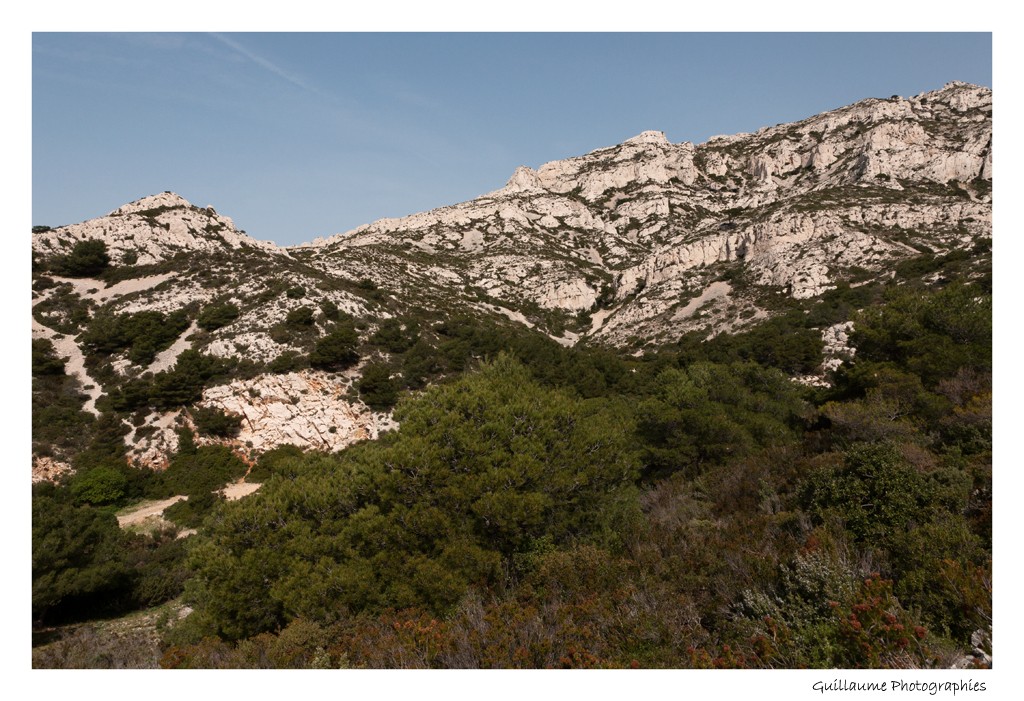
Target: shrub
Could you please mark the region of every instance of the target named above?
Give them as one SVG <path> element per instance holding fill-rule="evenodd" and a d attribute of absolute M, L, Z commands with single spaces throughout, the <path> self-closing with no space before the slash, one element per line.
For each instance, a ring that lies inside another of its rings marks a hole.
<path fill-rule="evenodd" d="M 53 343 L 47 339 L 33 339 L 32 344 L 32 372 L 33 376 L 60 375 L 64 375 L 65 371 L 65 364 L 63 360 L 57 356 Z"/>
<path fill-rule="evenodd" d="M 100 466 L 76 475 L 71 484 L 71 491 L 77 504 L 103 505 L 116 503 L 124 497 L 128 483 L 127 478 L 120 471 L 113 468 Z"/>
<path fill-rule="evenodd" d="M 262 482 L 277 474 L 293 477 L 299 472 L 297 465 L 304 456 L 303 450 L 295 445 L 285 444 L 276 447 L 260 455 L 256 465 L 252 467 L 246 477 L 247 482 Z"/>
<path fill-rule="evenodd" d="M 225 303 L 206 306 L 198 316 L 196 322 L 199 327 L 207 331 L 212 331 L 223 327 L 229 324 L 238 318 L 240 311 L 238 307 L 234 304 L 226 301 Z"/>
<path fill-rule="evenodd" d="M 419 336 L 418 324 L 411 320 L 403 321 L 396 319 L 389 319 L 382 322 L 374 333 L 369 337 L 369 343 L 376 346 L 381 347 L 391 353 L 403 353 L 415 344 Z"/>
<path fill-rule="evenodd" d="M 200 434 L 225 438 L 233 437 L 237 435 L 241 427 L 242 417 L 235 414 L 230 414 L 214 407 L 197 407 L 192 412 L 192 418 Z"/>
<path fill-rule="evenodd" d="M 203 354 L 196 350 L 190 349 L 180 353 L 175 364 L 170 370 L 159 373 L 153 378 L 150 398 L 150 402 L 154 407 L 166 409 L 195 403 L 201 399 L 203 388 L 208 381 L 227 370 L 227 361 Z"/>
<path fill-rule="evenodd" d="M 244 475 L 247 468 L 246 464 L 226 446 L 220 445 L 198 447 L 191 451 L 180 451 L 171 461 L 166 471 L 162 474 L 163 492 L 169 496 L 177 494 L 200 497 L 221 488 L 227 483 Z"/>
<path fill-rule="evenodd" d="M 32 614 L 34 620 L 79 616 L 83 613 L 96 614 L 89 607 L 127 585 L 129 572 L 120 555 L 126 538 L 113 515 L 88 506 L 75 506 L 52 497 L 38 496 L 32 499 Z"/>
<path fill-rule="evenodd" d="M 758 447 L 770 446 L 791 441 L 805 409 L 798 389 L 780 372 L 748 363 L 725 365 L 694 363 L 686 368 L 665 370 L 658 375 L 655 396 L 640 403 L 638 410 L 640 436 L 647 446 L 648 469 L 653 474 L 665 474 L 682 469 L 693 472 L 708 464 L 720 464 L 729 458 L 743 455 Z"/>
<path fill-rule="evenodd" d="M 83 345 L 92 351 L 103 354 L 110 354 L 127 349 L 129 359 L 138 364 L 150 364 L 158 352 L 166 349 L 189 327 L 188 315 L 185 310 L 179 310 L 167 315 L 154 311 L 143 311 L 132 314 L 97 314 L 80 340 Z"/>
<path fill-rule="evenodd" d="M 327 370 L 340 370 L 355 364 L 359 357 L 357 351 L 359 339 L 354 327 L 350 324 L 339 324 L 328 334 L 318 340 L 309 358 L 311 367 Z"/>
<path fill-rule="evenodd" d="M 110 259 L 105 242 L 97 239 L 89 239 L 76 243 L 69 254 L 55 257 L 50 261 L 50 268 L 53 272 L 70 277 L 95 277 L 104 271 L 110 263 Z"/>
<path fill-rule="evenodd" d="M 300 327 L 305 327 L 312 326 L 314 322 L 314 313 L 312 308 L 305 306 L 301 306 L 290 311 L 287 315 L 286 322 L 289 326 Z"/>
<path fill-rule="evenodd" d="M 362 400 L 371 408 L 377 411 L 383 411 L 393 406 L 398 399 L 398 387 L 391 377 L 391 370 L 389 366 L 382 363 L 367 365 L 363 370 L 361 379 L 358 383 L 358 387 Z"/>
<path fill-rule="evenodd" d="M 309 361 L 307 357 L 296 351 L 289 350 L 282 353 L 269 363 L 268 368 L 269 371 L 276 374 L 282 374 L 296 371 L 309 366 Z"/>
<path fill-rule="evenodd" d="M 164 510 L 163 514 L 165 518 L 181 526 L 188 528 L 197 528 L 201 526 L 204 519 L 219 504 L 225 501 L 223 497 L 211 491 L 190 495 L 188 499 L 179 501 Z"/>
<path fill-rule="evenodd" d="M 340 321 L 342 313 L 334 302 L 328 299 L 323 299 L 319 305 L 322 313 L 325 320 L 330 321 Z"/>
<path fill-rule="evenodd" d="M 473 583 L 498 582 L 504 561 L 546 537 L 557 545 L 584 540 L 611 546 L 637 495 L 630 486 L 637 473 L 628 426 L 614 414 L 538 386 L 520 364 L 503 355 L 476 374 L 449 385 L 435 387 L 400 409 L 401 431 L 390 440 L 364 444 L 337 457 L 308 456 L 292 479 L 270 479 L 254 498 L 225 505 L 209 537 L 194 552 L 196 601 L 215 632 L 234 638 L 275 628 L 297 615 L 328 623 L 344 611 L 421 605 L 438 612 L 451 609 Z"/>
<path fill-rule="evenodd" d="M 886 546 L 911 527 L 933 516 L 933 509 L 940 508 L 943 495 L 937 484 L 916 470 L 889 444 L 857 445 L 844 452 L 844 464 L 840 467 L 825 467 L 811 474 L 801 488 L 801 500 L 807 510 L 822 521 L 833 515 L 839 517 L 847 530 L 859 541 Z"/>

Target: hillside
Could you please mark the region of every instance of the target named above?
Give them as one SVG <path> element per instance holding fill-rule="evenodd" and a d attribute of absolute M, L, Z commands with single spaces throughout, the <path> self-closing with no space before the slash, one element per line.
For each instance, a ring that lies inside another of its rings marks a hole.
<path fill-rule="evenodd" d="M 51 339 L 87 395 L 84 410 L 98 416 L 97 405 L 141 378 L 169 371 L 179 353 L 187 348 L 246 368 L 220 374 L 232 383 L 206 390 L 200 402 L 246 417 L 239 440 L 259 450 L 284 442 L 334 450 L 391 425 L 352 396 L 367 356 L 388 362 L 394 353 L 366 343 L 378 330 L 465 315 L 540 332 L 564 345 L 608 345 L 639 353 L 677 342 L 691 332 L 702 338 L 749 328 L 787 309 L 787 300 L 816 300 L 829 291 L 890 276 L 900 260 L 982 250 L 991 236 L 991 91 L 953 82 L 941 90 L 911 98 L 872 99 L 796 122 L 694 144 L 670 144 L 660 132 L 645 132 L 621 144 L 533 169 L 520 166 L 504 188 L 467 202 L 399 219 L 386 219 L 288 250 L 252 239 L 211 207 L 199 208 L 170 192 L 143 198 L 88 222 L 33 233 L 33 251 L 37 266 L 33 292 L 34 338 Z M 184 315 L 180 332 L 160 340 L 157 354 L 133 351 L 131 342 L 96 343 L 103 321 L 137 314 Z M 341 317 L 353 321 L 365 361 L 339 374 L 310 369 L 304 359 Z M 152 401 L 126 438 L 137 461 L 158 466 L 175 445 L 173 416 Z M 101 240 L 111 261 L 100 279 L 58 273 L 75 244 Z M 846 318 L 820 328 L 827 354 L 797 370 L 820 383 L 845 352 Z M 197 314 L 229 309 L 226 319 L 196 325 Z"/>
<path fill-rule="evenodd" d="M 578 157 L 514 171 L 506 187 L 465 202 L 285 248 L 255 240 L 224 216 L 167 191 L 77 225 L 33 228 L 33 630 L 58 642 L 35 650 L 34 666 L 291 667 L 982 667 L 991 666 L 992 506 L 992 115 L 989 89 L 952 83 L 912 98 L 871 99 L 800 121 L 694 144 L 673 144 L 655 130 Z M 109 627 L 93 621 L 159 607 Z M 110 636 L 137 639 L 135 654 Z"/>

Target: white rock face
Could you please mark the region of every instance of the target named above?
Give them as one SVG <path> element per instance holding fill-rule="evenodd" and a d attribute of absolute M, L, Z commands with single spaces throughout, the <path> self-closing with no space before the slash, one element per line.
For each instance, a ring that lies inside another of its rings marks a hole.
<path fill-rule="evenodd" d="M 280 375 L 264 375 L 248 380 L 242 380 L 204 390 L 201 405 L 216 408 L 242 417 L 242 429 L 236 440 L 256 451 L 264 451 L 282 444 L 291 444 L 306 449 L 336 451 L 360 440 L 375 439 L 381 432 L 397 429 L 389 414 L 374 413 L 360 401 L 346 398 L 346 393 L 351 386 L 352 378 L 314 371 L 304 371 Z"/>
<path fill-rule="evenodd" d="M 41 456 L 33 458 L 32 473 L 32 484 L 46 481 L 53 482 L 66 474 L 73 472 L 71 465 L 66 462 L 57 460 L 48 456 Z"/>
<path fill-rule="evenodd" d="M 611 284 L 622 324 L 610 318 L 593 332 L 610 343 L 624 343 L 628 336 L 655 337 L 687 330 L 689 321 L 673 326 L 672 316 L 679 294 L 693 295 L 703 271 L 719 264 L 741 265 L 755 283 L 797 298 L 810 298 L 832 288 L 852 267 L 881 273 L 893 262 L 916 252 L 905 243 L 907 232 L 927 239 L 929 249 L 941 252 L 991 234 L 991 198 L 981 184 L 991 178 L 991 91 L 973 86 L 954 84 L 910 99 L 871 99 L 799 122 L 763 128 L 756 133 L 716 137 L 701 145 L 669 143 L 662 132 L 646 131 L 620 144 L 532 169 L 520 166 L 504 188 L 464 203 L 398 219 L 383 220 L 315 244 L 313 263 L 329 274 L 347 274 L 353 267 L 384 285 L 394 278 L 376 277 L 367 252 L 357 258 L 355 250 L 372 248 L 375 265 L 382 270 L 401 268 L 409 273 L 402 294 L 434 285 L 439 280 L 416 276 L 414 256 L 395 258 L 397 244 L 444 259 L 446 268 L 459 272 L 457 297 L 477 289 L 509 308 L 537 306 L 570 314 L 595 310 L 601 287 Z M 717 316 L 709 322 L 732 323 Z"/>
<path fill-rule="evenodd" d="M 93 239 L 103 240 L 113 261 L 117 262 L 133 254 L 138 265 L 158 263 L 181 251 L 237 249 L 244 246 L 279 255 L 288 255 L 286 251 L 269 242 L 258 241 L 236 230 L 231 219 L 219 215 L 211 208 L 203 209 L 196 207 L 174 193 L 167 192 L 150 196 L 122 206 L 103 217 L 33 235 L 33 251 L 43 255 L 66 253 L 77 242 Z"/>
<path fill-rule="evenodd" d="M 857 350 L 850 346 L 850 334 L 853 329 L 853 322 L 847 321 L 827 327 L 822 333 L 822 338 L 824 345 L 823 353 L 825 357 L 822 368 L 827 372 L 834 371 L 844 362 L 853 358 Z"/>
<path fill-rule="evenodd" d="M 153 412 L 146 417 L 143 424 L 144 430 L 133 427 L 124 440 L 128 450 L 128 459 L 131 464 L 151 469 L 165 469 L 169 463 L 169 458 L 178 448 L 177 430 L 186 424 L 180 410 L 168 412 Z"/>

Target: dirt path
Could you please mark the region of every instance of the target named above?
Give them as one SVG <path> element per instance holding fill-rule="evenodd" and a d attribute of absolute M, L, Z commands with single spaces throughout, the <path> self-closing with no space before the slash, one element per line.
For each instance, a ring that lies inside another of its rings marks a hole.
<path fill-rule="evenodd" d="M 190 325 L 178 338 L 171 346 L 157 354 L 147 370 L 155 374 L 171 368 L 174 364 L 181 353 L 191 347 L 191 341 L 187 339 L 198 329 L 195 320 Z"/>
<path fill-rule="evenodd" d="M 236 500 L 255 492 L 261 487 L 261 483 L 250 483 L 242 481 L 230 484 L 220 491 L 228 501 Z"/>
<path fill-rule="evenodd" d="M 182 495 L 178 495 L 165 500 L 153 502 L 145 502 L 134 509 L 134 510 L 117 516 L 119 525 L 121 528 L 140 525 L 148 519 L 153 518 L 162 518 L 162 514 L 165 509 L 181 500 L 187 500 L 187 496 Z"/>
<path fill-rule="evenodd" d="M 90 376 L 85 369 L 84 356 L 74 337 L 62 334 L 40 323 L 33 317 L 33 338 L 47 338 L 53 342 L 58 357 L 67 357 L 66 373 L 77 377 L 82 385 L 82 390 L 89 397 L 82 409 L 99 417 L 99 412 L 96 408 L 96 401 L 102 394 L 102 386 Z M 56 282 L 70 284 L 79 296 L 101 303 L 114 297 L 149 289 L 174 276 L 173 272 L 141 278 L 125 280 L 105 289 L 103 281 L 87 278 L 75 278 L 53 277 Z M 162 356 L 179 345 L 181 338 L 173 347 L 158 356 L 158 362 Z M 34 301 L 33 306 L 46 299 L 47 294 Z M 186 336 L 195 331 L 194 325 L 182 337 Z M 170 360 L 171 364 L 183 347 Z"/>
<path fill-rule="evenodd" d="M 41 324 L 33 317 L 32 324 L 33 338 L 45 338 L 51 340 L 58 357 L 67 359 L 65 373 L 76 376 L 82 386 L 82 390 L 90 398 L 83 404 L 83 409 L 98 417 L 100 412 L 96 409 L 96 401 L 102 394 L 102 388 L 100 384 L 88 375 L 85 367 L 84 356 L 74 337 L 58 333 L 49 327 Z"/>
<path fill-rule="evenodd" d="M 146 277 L 124 280 L 109 287 L 105 287 L 106 283 L 100 280 L 88 278 L 68 278 L 56 276 L 52 277 L 56 282 L 70 284 L 79 296 L 100 303 L 104 302 L 115 297 L 150 289 L 173 277 L 175 273 L 165 273 Z"/>
<path fill-rule="evenodd" d="M 131 510 L 117 515 L 118 523 L 121 528 L 135 527 L 143 525 L 148 521 L 162 521 L 162 516 L 165 509 L 182 500 L 187 500 L 188 496 L 178 495 L 164 500 L 143 502 Z M 227 485 L 219 491 L 230 501 L 237 500 L 255 492 L 261 487 L 261 483 L 249 483 L 241 481 Z M 195 533 L 191 529 L 182 533 Z"/>

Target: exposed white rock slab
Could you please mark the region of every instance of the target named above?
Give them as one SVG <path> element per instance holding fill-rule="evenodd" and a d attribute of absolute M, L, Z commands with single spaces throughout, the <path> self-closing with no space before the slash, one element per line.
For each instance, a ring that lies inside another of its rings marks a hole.
<path fill-rule="evenodd" d="M 82 298 L 91 300 L 98 303 L 104 303 L 112 299 L 126 295 L 149 290 L 175 277 L 175 273 L 164 273 L 156 275 L 124 280 L 108 287 L 104 281 L 88 278 L 69 278 L 57 276 L 52 276 L 53 280 L 58 283 L 71 285 L 76 294 Z"/>
<path fill-rule="evenodd" d="M 847 321 L 827 327 L 822 332 L 822 339 L 824 344 L 823 351 L 824 360 L 822 367 L 825 372 L 830 372 L 834 371 L 845 362 L 853 358 L 856 352 L 855 348 L 850 345 L 850 336 L 854 325 L 852 321 Z"/>
<path fill-rule="evenodd" d="M 688 301 L 686 305 L 677 311 L 672 319 L 678 321 L 688 318 L 708 302 L 721 299 L 728 296 L 732 288 L 727 282 L 721 281 L 717 281 L 712 283 L 698 296 Z"/>
<path fill-rule="evenodd" d="M 397 429 L 397 424 L 388 414 L 373 412 L 360 401 L 347 396 L 353 377 L 315 371 L 304 371 L 280 375 L 262 375 L 249 380 L 236 380 L 229 384 L 205 389 L 201 405 L 216 408 L 242 417 L 242 428 L 236 440 L 259 453 L 282 444 L 293 444 L 305 449 L 337 451 L 357 441 L 377 438 L 381 432 Z"/>
<path fill-rule="evenodd" d="M 63 476 L 73 472 L 73 468 L 69 463 L 55 459 L 49 456 L 38 456 L 33 458 L 32 471 L 32 484 L 46 481 L 51 482 L 55 482 Z"/>

